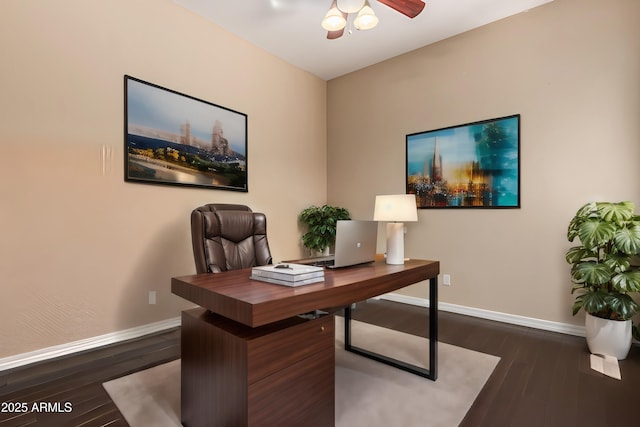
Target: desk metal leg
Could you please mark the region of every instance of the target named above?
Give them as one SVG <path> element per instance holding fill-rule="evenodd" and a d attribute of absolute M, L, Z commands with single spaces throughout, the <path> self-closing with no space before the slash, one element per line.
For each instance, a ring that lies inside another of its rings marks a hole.
<path fill-rule="evenodd" d="M 351 343 L 351 306 L 345 307 L 345 329 L 344 333 L 345 341 L 345 350 L 352 352 L 406 371 L 435 381 L 437 378 L 437 358 L 438 354 L 437 350 L 438 336 L 438 316 L 437 277 L 429 279 L 429 369 L 414 365 L 354 346 Z"/>

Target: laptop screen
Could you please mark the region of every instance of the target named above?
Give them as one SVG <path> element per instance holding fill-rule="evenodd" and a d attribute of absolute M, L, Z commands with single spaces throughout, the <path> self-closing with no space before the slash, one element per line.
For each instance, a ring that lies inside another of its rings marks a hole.
<path fill-rule="evenodd" d="M 377 239 L 378 223 L 374 221 L 350 220 L 338 220 L 336 228 L 336 236 L 333 268 L 342 267 L 371 262 L 375 260 L 377 245 Z"/>

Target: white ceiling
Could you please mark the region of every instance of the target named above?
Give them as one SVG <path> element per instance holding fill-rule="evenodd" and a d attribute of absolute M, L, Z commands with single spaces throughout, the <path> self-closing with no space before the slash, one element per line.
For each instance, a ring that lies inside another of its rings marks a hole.
<path fill-rule="evenodd" d="M 321 28 L 320 24 L 333 0 L 173 0 L 178 4 L 294 65 L 310 72 L 323 79 L 328 80 L 418 48 L 552 1 L 548 0 L 426 0 L 426 6 L 420 15 L 413 20 L 374 0 L 369 1 L 380 21 L 376 28 L 366 31 L 355 30 L 349 35 L 346 29 L 343 38 L 332 40 L 326 39 L 326 31 Z"/>

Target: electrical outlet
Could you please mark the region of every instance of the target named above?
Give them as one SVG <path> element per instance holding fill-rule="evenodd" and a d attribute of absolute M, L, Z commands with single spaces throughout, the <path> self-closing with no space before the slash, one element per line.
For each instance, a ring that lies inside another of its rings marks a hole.
<path fill-rule="evenodd" d="M 446 286 L 450 286 L 450 275 L 448 274 L 443 274 L 443 285 Z"/>
<path fill-rule="evenodd" d="M 148 303 L 151 305 L 155 305 L 157 301 L 156 292 L 157 291 L 149 291 L 148 298 Z"/>

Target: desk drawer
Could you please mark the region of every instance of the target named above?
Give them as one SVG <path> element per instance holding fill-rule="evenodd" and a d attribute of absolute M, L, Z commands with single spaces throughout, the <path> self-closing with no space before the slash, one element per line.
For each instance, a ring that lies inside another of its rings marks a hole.
<path fill-rule="evenodd" d="M 335 350 L 326 348 L 263 379 L 250 385 L 248 391 L 248 426 L 294 426 L 317 427 L 333 427 L 335 423 Z"/>
<path fill-rule="evenodd" d="M 333 353 L 335 334 L 335 323 L 333 314 L 306 321 L 301 323 L 273 333 L 252 339 L 247 342 L 248 384 L 252 384 L 275 372 L 279 371 L 323 350 L 331 349 Z"/>

